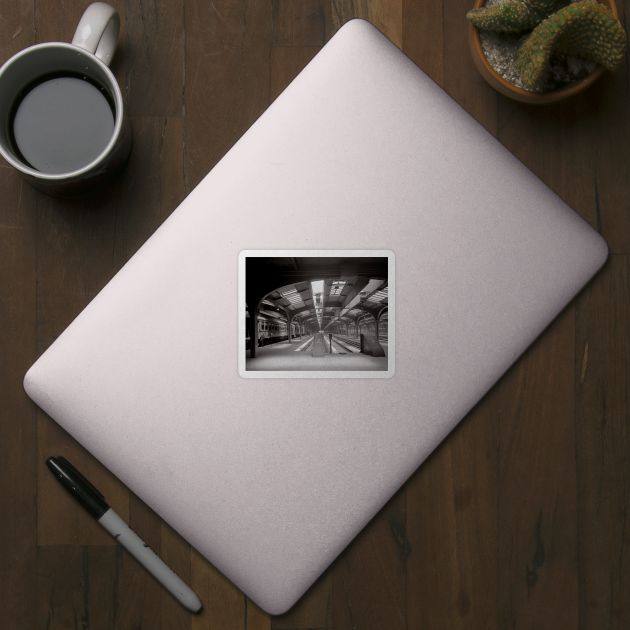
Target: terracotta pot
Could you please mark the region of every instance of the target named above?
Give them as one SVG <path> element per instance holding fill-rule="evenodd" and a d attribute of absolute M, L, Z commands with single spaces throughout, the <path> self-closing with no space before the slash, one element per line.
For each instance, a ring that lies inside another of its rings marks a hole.
<path fill-rule="evenodd" d="M 478 28 L 469 22 L 468 29 L 469 45 L 473 60 L 477 68 L 483 77 L 492 87 L 505 96 L 518 101 L 541 104 L 555 102 L 567 98 L 584 90 L 597 81 L 605 71 L 602 66 L 598 66 L 585 78 L 565 86 L 541 93 L 528 91 L 514 85 L 499 75 L 490 64 L 485 55 L 482 48 Z M 614 0 L 600 0 L 600 4 L 609 7 L 618 19 L 618 12 Z M 483 7 L 485 0 L 476 0 L 474 7 L 476 9 Z"/>

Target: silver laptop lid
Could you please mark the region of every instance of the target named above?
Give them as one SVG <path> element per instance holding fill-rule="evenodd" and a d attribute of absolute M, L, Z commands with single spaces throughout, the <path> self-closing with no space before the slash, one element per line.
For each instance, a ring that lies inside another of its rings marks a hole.
<path fill-rule="evenodd" d="M 35 401 L 262 608 L 277 615 L 291 606 L 483 395 L 605 262 L 608 248 L 601 237 L 369 23 L 357 20 L 347 23 L 203 181 L 26 374 L 25 389 Z M 386 378 L 285 378 L 269 372 L 266 379 L 238 374 L 247 323 L 238 255 L 245 250 L 272 258 L 390 255 L 389 327 L 396 332 L 389 341 L 390 364 Z"/>

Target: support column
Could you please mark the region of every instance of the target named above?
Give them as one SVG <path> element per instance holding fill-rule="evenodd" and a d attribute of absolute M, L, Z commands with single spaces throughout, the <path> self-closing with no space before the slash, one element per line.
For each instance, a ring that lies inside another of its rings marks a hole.
<path fill-rule="evenodd" d="M 249 321 L 250 321 L 250 358 L 255 358 L 258 356 L 258 352 L 259 330 L 258 321 L 259 309 L 251 309 Z"/>
<path fill-rule="evenodd" d="M 290 344 L 292 337 L 292 318 L 290 318 L 287 312 L 287 325 L 288 341 Z"/>

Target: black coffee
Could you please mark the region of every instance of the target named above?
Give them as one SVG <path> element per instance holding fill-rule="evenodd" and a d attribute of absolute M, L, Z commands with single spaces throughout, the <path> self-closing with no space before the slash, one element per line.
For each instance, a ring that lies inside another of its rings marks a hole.
<path fill-rule="evenodd" d="M 98 157 L 106 147 L 112 137 L 114 129 L 114 109 L 111 97 L 105 88 L 80 75 L 58 74 L 41 78 L 27 86 L 18 97 L 14 106 L 11 129 L 16 152 L 23 161 L 38 171 L 53 174 L 68 173 L 84 167 Z"/>

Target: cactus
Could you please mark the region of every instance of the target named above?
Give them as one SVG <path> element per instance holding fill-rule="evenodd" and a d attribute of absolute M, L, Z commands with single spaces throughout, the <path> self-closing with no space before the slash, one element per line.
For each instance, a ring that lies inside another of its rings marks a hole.
<path fill-rule="evenodd" d="M 548 67 L 549 60 L 554 53 L 564 53 L 598 63 L 610 70 L 616 69 L 623 59 L 627 40 L 626 35 L 615 15 L 607 8 L 595 2 L 586 0 L 568 5 L 541 22 L 523 42 L 517 55 L 517 68 L 523 79 L 528 85 L 533 85 L 542 79 Z"/>
<path fill-rule="evenodd" d="M 568 0 L 508 0 L 502 3 L 468 11 L 467 18 L 480 29 L 490 31 L 513 33 L 531 29 L 536 26 L 556 10 L 567 4 Z"/>

